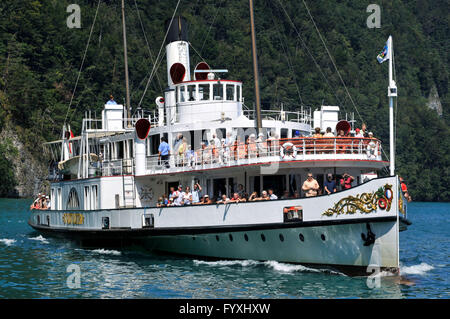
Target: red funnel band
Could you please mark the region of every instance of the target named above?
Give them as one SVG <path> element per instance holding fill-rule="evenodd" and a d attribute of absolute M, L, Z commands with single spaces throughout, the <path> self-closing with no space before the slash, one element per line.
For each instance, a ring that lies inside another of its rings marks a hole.
<path fill-rule="evenodd" d="M 146 119 L 140 119 L 136 122 L 135 127 L 136 133 L 139 139 L 143 140 L 146 139 L 149 133 L 150 129 L 150 122 Z"/>

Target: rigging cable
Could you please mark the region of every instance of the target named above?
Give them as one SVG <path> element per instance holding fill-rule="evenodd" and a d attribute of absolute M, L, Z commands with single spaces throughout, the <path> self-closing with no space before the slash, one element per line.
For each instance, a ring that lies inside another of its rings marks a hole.
<path fill-rule="evenodd" d="M 364 122 L 361 115 L 360 114 L 349 92 L 335 63 L 330 52 L 329 51 L 323 38 L 314 20 L 306 3 L 305 0 L 302 0 L 302 1 L 315 28 L 324 46 L 333 65 L 344 87 L 346 92 L 356 111 L 362 122 Z"/>
<path fill-rule="evenodd" d="M 329 82 L 322 69 L 314 57 L 306 44 L 300 34 L 300 33 L 290 17 L 280 0 L 278 0 L 279 3 L 290 23 L 293 28 L 297 34 L 297 35 L 300 40 L 302 45 L 306 50 L 310 57 L 311 58 L 321 74 L 329 88 L 332 90 L 333 94 L 340 105 L 342 105 L 345 110 L 345 108 L 343 104 L 342 104 L 340 99 L 337 95 L 336 92 L 332 86 Z"/>
<path fill-rule="evenodd" d="M 97 6 L 93 22 L 91 26 L 90 32 L 87 44 L 84 53 L 80 67 L 76 81 L 74 89 L 72 93 L 71 99 L 67 110 L 64 122 L 64 126 L 65 125 L 67 120 L 68 114 L 69 113 L 77 86 L 81 73 L 84 63 L 87 53 L 87 52 L 90 42 L 93 30 L 96 20 L 101 0 L 99 0 Z M 77 106 L 78 108 L 78 103 Z"/>
<path fill-rule="evenodd" d="M 156 61 L 153 60 L 153 55 L 150 48 L 148 40 L 146 36 L 145 30 L 142 22 L 137 4 L 136 0 L 134 0 L 134 3 L 136 8 L 137 14 L 140 24 L 144 37 L 148 51 L 150 56 L 151 61 L 155 66 Z M 158 74 L 156 74 L 157 80 L 161 91 L 163 91 L 160 80 Z"/>
<path fill-rule="evenodd" d="M 159 51 L 158 55 L 156 59 L 156 63 L 154 65 L 149 78 L 145 87 L 144 92 L 138 105 L 139 108 L 141 105 L 148 88 L 149 84 L 153 78 L 153 77 L 156 72 L 157 68 L 157 64 L 161 54 L 161 52 L 163 48 L 169 31 L 172 24 L 173 20 L 178 8 L 181 1 L 182 0 L 178 0 L 177 4 L 173 13 L 170 23 L 166 32 Z"/>
<path fill-rule="evenodd" d="M 303 105 L 303 101 L 301 96 L 294 69 L 290 59 L 290 55 L 288 50 L 289 48 L 285 40 L 284 42 L 280 34 L 282 33 L 280 31 L 279 33 L 278 27 L 275 22 L 274 16 L 272 14 L 272 19 L 279 36 L 280 43 L 285 53 L 289 68 L 292 74 L 297 91 L 300 101 L 300 105 Z"/>

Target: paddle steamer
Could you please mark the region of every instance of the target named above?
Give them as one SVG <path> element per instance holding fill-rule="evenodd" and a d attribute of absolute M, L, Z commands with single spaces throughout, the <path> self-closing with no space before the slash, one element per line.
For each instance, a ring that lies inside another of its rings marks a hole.
<path fill-rule="evenodd" d="M 369 275 L 368 266 L 397 273 L 399 268 L 399 231 L 406 229 L 407 202 L 401 192 L 399 180 L 392 170 L 390 176 L 381 177 L 380 172 L 390 164 L 382 158 L 382 143 L 379 139 L 352 137 L 355 122 L 342 115 L 338 106 L 321 106 L 319 110 L 302 108 L 295 111 L 250 109 L 245 106 L 241 81 L 224 79 L 226 70 L 214 70 L 205 62 L 199 63 L 191 72 L 186 20 L 178 16 L 169 23 L 166 44 L 168 85 L 162 96 L 156 97 L 154 111 L 137 110 L 131 117 L 128 107 L 118 104 L 105 104 L 99 120 L 88 115 L 82 121 L 81 136 L 73 136 L 68 126 L 64 125 L 62 139 L 45 144 L 58 159 L 49 172 L 51 208 L 47 210 L 32 210 L 28 223 L 35 229 L 43 233 L 76 238 L 99 244 L 104 240 L 136 241 L 152 250 L 208 258 L 266 260 L 333 268 L 350 274 Z M 193 187 L 194 183 L 200 183 L 203 193 L 213 199 L 239 191 L 249 194 L 272 188 L 279 199 L 275 200 L 232 203 L 156 207 L 158 198 L 180 185 Z M 309 172 L 321 186 L 330 172 L 338 182 L 344 172 L 354 176 L 351 189 L 306 198 L 301 188 Z M 343 130 L 348 134 L 344 137 L 315 138 L 311 136 L 315 127 Z M 172 150 L 167 164 L 159 159 L 158 150 L 161 137 L 165 137 Z M 192 150 L 181 154 L 173 147 L 180 133 Z M 286 198 L 281 198 L 286 190 L 290 195 Z"/>

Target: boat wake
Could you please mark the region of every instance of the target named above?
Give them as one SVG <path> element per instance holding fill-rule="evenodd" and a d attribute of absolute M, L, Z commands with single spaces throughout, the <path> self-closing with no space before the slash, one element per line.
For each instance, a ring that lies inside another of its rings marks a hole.
<path fill-rule="evenodd" d="M 271 269 L 277 272 L 285 273 L 302 272 L 327 273 L 335 274 L 345 276 L 347 276 L 343 273 L 327 269 L 319 269 L 307 267 L 302 265 L 283 263 L 275 261 L 266 261 L 262 262 L 253 260 L 225 260 L 213 261 L 193 260 L 195 266 L 203 265 L 219 267 L 225 267 L 240 266 L 244 267 L 263 266 Z"/>
<path fill-rule="evenodd" d="M 39 236 L 31 238 L 27 238 L 30 240 L 33 240 L 42 242 L 43 244 L 47 244 L 49 243 L 48 240 L 41 235 L 39 235 Z"/>
<path fill-rule="evenodd" d="M 409 266 L 401 266 L 400 269 L 400 274 L 403 275 L 423 275 L 427 272 L 433 269 L 434 269 L 434 267 L 423 262 L 420 264 Z"/>
<path fill-rule="evenodd" d="M 0 239 L 0 242 L 4 243 L 6 246 L 10 246 L 14 244 L 17 241 L 14 239 L 8 239 L 4 238 L 6 239 Z"/>
<path fill-rule="evenodd" d="M 92 250 L 92 252 L 100 254 L 109 255 L 114 255 L 116 256 L 121 255 L 121 252 L 116 250 L 108 250 L 101 248 L 103 249 L 98 249 Z"/>

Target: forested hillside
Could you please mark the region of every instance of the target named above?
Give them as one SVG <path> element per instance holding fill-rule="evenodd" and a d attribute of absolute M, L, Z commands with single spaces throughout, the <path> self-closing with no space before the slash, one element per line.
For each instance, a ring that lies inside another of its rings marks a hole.
<path fill-rule="evenodd" d="M 317 108 L 322 104 L 340 105 L 343 111 L 354 112 L 358 127 L 363 120 L 382 142 L 389 155 L 387 80 L 388 63 L 379 64 L 376 59 L 390 34 L 394 38 L 396 75 L 399 97 L 396 112 L 396 148 L 398 173 L 406 179 L 414 200 L 450 200 L 450 185 L 449 90 L 449 2 L 445 0 L 344 1 L 330 0 L 254 0 L 262 100 L 263 108 L 275 107 L 283 102 L 285 109 L 294 110 L 302 105 Z M 98 0 L 1 0 L 0 8 L 0 129 L 13 129 L 26 147 L 38 158 L 42 157 L 41 143 L 58 138 L 66 117 L 77 135 L 80 131 L 80 118 L 87 109 L 99 115 L 104 103 L 112 93 L 119 102 L 124 102 L 125 96 L 120 0 L 101 1 L 83 67 L 72 103 L 71 99 L 97 7 Z M 253 79 L 248 0 L 183 0 L 176 11 L 188 20 L 192 67 L 203 59 L 213 68 L 228 68 L 227 78 L 243 80 L 246 106 L 253 106 Z M 164 22 L 172 16 L 177 1 L 126 0 L 129 69 L 132 106 L 137 106 L 165 35 Z M 11 172 L 14 168 L 6 154 L 14 151 L 8 141 L 0 141 L 0 194 L 5 195 L 17 182 Z M 164 58 L 143 100 L 144 109 L 153 109 L 155 97 L 160 95 L 166 84 L 166 67 Z M 368 29 L 366 8 L 371 2 L 381 6 L 381 28 Z M 66 7 L 75 2 L 81 7 L 81 28 L 68 28 Z M 428 107 L 428 98 L 434 86 L 437 90 L 443 110 L 442 117 Z M 338 75 L 305 7 L 305 1 L 342 78 Z M 354 104 L 350 99 L 342 82 L 346 85 Z"/>

